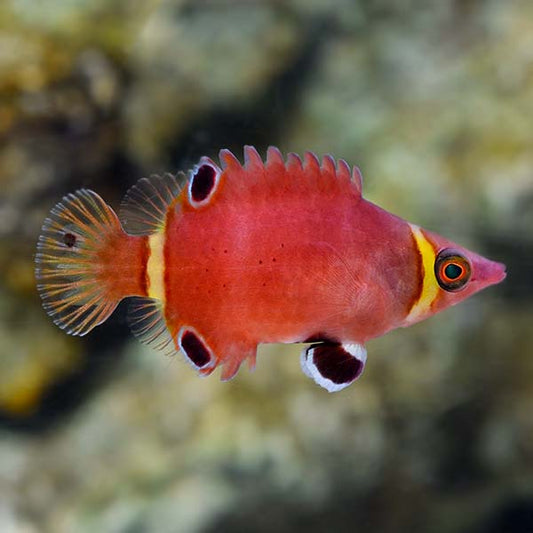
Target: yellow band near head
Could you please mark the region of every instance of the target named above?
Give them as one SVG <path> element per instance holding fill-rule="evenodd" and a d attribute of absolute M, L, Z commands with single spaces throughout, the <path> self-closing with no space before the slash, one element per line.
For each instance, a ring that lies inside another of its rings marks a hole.
<path fill-rule="evenodd" d="M 164 300 L 165 293 L 164 280 L 164 244 L 165 232 L 161 230 L 160 232 L 150 235 L 148 239 L 148 244 L 150 252 L 149 258 L 147 263 L 146 272 L 148 283 L 148 297 Z"/>
<path fill-rule="evenodd" d="M 422 269 L 422 287 L 419 297 L 412 306 L 406 318 L 406 322 L 413 322 L 430 310 L 431 306 L 438 294 L 439 288 L 434 274 L 435 252 L 433 246 L 426 238 L 418 226 L 410 224 L 411 231 L 414 238 L 421 257 Z"/>

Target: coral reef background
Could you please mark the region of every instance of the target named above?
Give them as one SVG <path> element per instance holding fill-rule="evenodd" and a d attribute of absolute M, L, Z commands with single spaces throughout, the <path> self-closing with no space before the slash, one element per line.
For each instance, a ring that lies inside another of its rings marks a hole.
<path fill-rule="evenodd" d="M 533 531 L 533 98 L 533 4 L 526 0 L 443 0 L 423 3 L 412 0 L 146 0 L 3 0 L 0 9 L 0 532 L 272 532 L 321 531 L 473 533 Z M 369 360 L 362 380 L 341 393 L 331 396 L 300 373 L 297 346 L 263 346 L 255 373 L 243 369 L 231 383 L 198 378 L 186 364 L 141 346 L 128 332 L 123 305 L 110 321 L 85 338 L 72 338 L 57 329 L 41 308 L 33 276 L 33 256 L 40 226 L 49 209 L 65 194 L 83 186 L 94 189 L 116 207 L 129 186 L 144 175 L 189 168 L 204 154 L 214 157 L 222 146 L 232 149 L 240 158 L 243 144 L 254 144 L 262 154 L 271 143 L 283 151 L 329 153 L 363 169 L 365 196 L 389 210 L 509 265 L 505 283 L 408 330 L 396 331 L 368 344 Z"/>

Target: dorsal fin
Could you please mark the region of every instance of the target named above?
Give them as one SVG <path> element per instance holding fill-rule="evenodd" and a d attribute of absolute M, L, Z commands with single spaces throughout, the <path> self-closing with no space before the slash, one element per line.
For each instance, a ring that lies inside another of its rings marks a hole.
<path fill-rule="evenodd" d="M 304 167 L 305 171 L 311 174 L 318 175 L 321 173 L 320 164 L 318 157 L 312 151 L 307 151 L 304 155 Z"/>
<path fill-rule="evenodd" d="M 351 178 L 352 181 L 356 187 L 359 192 L 360 195 L 362 195 L 363 178 L 360 170 L 358 166 L 354 166 L 352 171 Z M 344 160 L 340 160 L 339 163 L 343 163 L 347 168 L 349 174 L 349 166 Z"/>
<path fill-rule="evenodd" d="M 325 155 L 322 160 L 321 169 L 321 173 L 329 178 L 333 178 L 336 174 L 337 170 L 336 169 L 335 162 L 334 158 L 330 155 Z"/>
<path fill-rule="evenodd" d="M 311 188 L 318 186 L 322 191 L 332 187 L 351 185 L 360 197 L 362 192 L 362 176 L 357 166 L 352 168 L 342 159 L 336 160 L 330 155 L 325 155 L 321 162 L 313 152 L 305 152 L 303 159 L 293 153 L 289 153 L 286 159 L 276 147 L 270 146 L 267 151 L 265 161 L 253 146 L 244 146 L 244 165 L 239 161 L 232 152 L 226 149 L 220 151 L 219 157 L 221 166 L 224 172 L 231 174 L 237 183 L 247 188 L 252 184 L 266 180 L 266 184 L 270 191 L 281 190 L 286 190 L 287 186 L 291 187 L 301 185 Z"/>
<path fill-rule="evenodd" d="M 285 167 L 285 162 L 281 153 L 279 149 L 273 146 L 269 146 L 267 150 L 266 166 L 267 168 L 280 167 Z"/>
<path fill-rule="evenodd" d="M 254 146 L 245 145 L 244 148 L 244 159 L 245 163 L 244 166 L 247 170 L 252 171 L 261 171 L 265 168 L 262 159 L 257 151 Z"/>
<path fill-rule="evenodd" d="M 302 172 L 303 169 L 302 164 L 301 158 L 296 154 L 292 152 L 288 154 L 287 159 L 286 165 L 287 171 L 292 173 L 295 172 Z"/>
<path fill-rule="evenodd" d="M 186 180 L 185 173 L 180 172 L 175 176 L 169 173 L 162 176 L 155 175 L 148 178 L 142 178 L 133 186 L 129 189 L 122 202 L 119 215 L 120 220 L 125 231 L 131 235 L 147 235 L 155 233 L 161 230 L 165 223 L 168 208 L 180 193 Z"/>
<path fill-rule="evenodd" d="M 241 169 L 242 167 L 239 161 L 232 152 L 228 149 L 222 149 L 219 153 L 219 158 L 221 166 L 224 171 L 229 170 Z"/>
<path fill-rule="evenodd" d="M 177 352 L 177 351 L 171 335 L 167 327 L 163 312 L 163 307 L 161 301 L 156 299 L 140 297 L 135 297 L 130 301 L 127 320 L 133 334 L 144 344 L 150 345 L 155 348 L 164 351 L 168 356 Z"/>

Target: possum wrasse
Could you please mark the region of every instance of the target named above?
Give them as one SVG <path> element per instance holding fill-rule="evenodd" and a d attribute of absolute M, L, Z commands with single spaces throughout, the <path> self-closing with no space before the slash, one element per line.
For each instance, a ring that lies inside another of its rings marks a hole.
<path fill-rule="evenodd" d="M 180 352 L 201 375 L 208 375 L 221 364 L 223 381 L 233 377 L 245 359 L 254 367 L 258 343 L 310 343 L 301 354 L 302 371 L 331 392 L 344 388 L 360 376 L 366 361 L 365 342 L 391 330 L 418 322 L 505 278 L 505 267 L 400 218 L 362 198 L 362 179 L 358 168 L 326 155 L 321 161 L 310 152 L 302 159 L 291 153 L 285 160 L 277 149 L 269 148 L 265 163 L 253 147 L 244 148 L 244 165 L 229 150 L 221 150 L 218 164 L 204 156 L 188 175 L 181 173 L 142 179 L 128 191 L 118 216 L 95 192 L 83 189 L 64 197 L 51 211 L 44 224 L 37 248 L 36 277 L 43 305 L 58 326 L 73 335 L 84 335 L 106 320 L 123 298 L 132 297 L 128 318 L 133 332 L 142 340 L 168 352 Z"/>

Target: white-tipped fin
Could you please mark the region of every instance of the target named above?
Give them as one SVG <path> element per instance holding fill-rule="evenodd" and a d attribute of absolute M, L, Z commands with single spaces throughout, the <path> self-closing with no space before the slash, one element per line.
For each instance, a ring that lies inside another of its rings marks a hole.
<path fill-rule="evenodd" d="M 304 349 L 301 354 L 300 360 L 302 371 L 309 377 L 313 379 L 316 383 L 330 392 L 336 392 L 342 390 L 359 378 L 363 371 L 366 361 L 367 352 L 363 345 L 356 344 L 316 343 Z"/>

